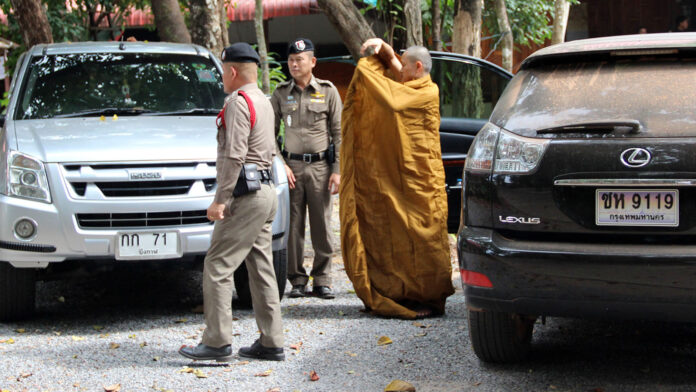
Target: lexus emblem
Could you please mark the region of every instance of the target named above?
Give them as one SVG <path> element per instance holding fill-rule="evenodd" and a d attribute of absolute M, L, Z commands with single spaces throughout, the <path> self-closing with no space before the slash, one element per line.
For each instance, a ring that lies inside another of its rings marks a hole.
<path fill-rule="evenodd" d="M 635 168 L 643 167 L 649 163 L 651 159 L 651 155 L 649 151 L 645 149 L 641 148 L 631 148 L 622 152 L 620 159 L 621 161 L 626 167 Z"/>

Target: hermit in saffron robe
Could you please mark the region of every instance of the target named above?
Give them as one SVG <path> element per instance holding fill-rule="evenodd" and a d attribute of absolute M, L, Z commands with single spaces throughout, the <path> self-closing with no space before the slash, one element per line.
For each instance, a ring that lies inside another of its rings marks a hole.
<path fill-rule="evenodd" d="M 409 319 L 444 314 L 446 298 L 454 292 L 447 226 L 447 201 L 445 189 L 445 177 L 439 142 L 439 90 L 428 75 L 432 61 L 426 48 L 410 47 L 400 59 L 391 47 L 379 39 L 370 39 L 363 45 L 362 50 L 376 53 L 359 61 L 348 91 L 342 116 L 342 130 L 340 206 L 342 250 L 346 271 L 357 293 L 367 308 L 377 315 Z"/>

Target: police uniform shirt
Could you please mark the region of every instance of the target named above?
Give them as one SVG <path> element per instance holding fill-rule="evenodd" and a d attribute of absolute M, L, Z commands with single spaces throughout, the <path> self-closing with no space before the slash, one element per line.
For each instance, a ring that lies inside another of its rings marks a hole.
<path fill-rule="evenodd" d="M 259 170 L 272 168 L 272 160 L 275 153 L 275 143 L 273 129 L 272 107 L 267 98 L 255 83 L 245 84 L 240 89 L 248 95 L 254 106 L 256 115 L 255 126 L 251 128 L 249 108 L 245 99 L 236 90 L 225 99 L 225 111 L 224 116 L 226 128 L 218 128 L 217 169 L 217 180 L 218 186 L 214 202 L 227 205 L 230 203 L 243 163 L 255 163 Z"/>
<path fill-rule="evenodd" d="M 330 81 L 318 79 L 313 76 L 306 88 L 302 89 L 296 86 L 294 79 L 279 84 L 272 96 L 271 101 L 275 115 L 275 130 L 276 136 L 280 129 L 280 121 L 284 121 L 285 133 L 285 151 L 296 154 L 310 154 L 323 152 L 327 150 L 331 139 L 335 145 L 336 155 L 336 160 L 331 166 L 332 173 L 339 173 L 340 167 L 338 160 L 341 140 L 341 121 L 342 103 L 337 89 Z"/>

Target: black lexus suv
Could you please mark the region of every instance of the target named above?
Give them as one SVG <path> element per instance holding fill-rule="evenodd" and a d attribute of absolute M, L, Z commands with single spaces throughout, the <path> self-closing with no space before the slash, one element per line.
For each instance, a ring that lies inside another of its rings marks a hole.
<path fill-rule="evenodd" d="M 458 234 L 458 254 L 469 314 L 470 339 L 477 357 L 488 362 L 509 362 L 523 359 L 529 350 L 535 319 L 540 316 L 637 319 L 696 322 L 696 33 L 678 33 L 613 37 L 575 41 L 542 49 L 526 59 L 503 93 L 488 122 L 477 135 L 468 152 L 463 177 L 461 222 Z"/>

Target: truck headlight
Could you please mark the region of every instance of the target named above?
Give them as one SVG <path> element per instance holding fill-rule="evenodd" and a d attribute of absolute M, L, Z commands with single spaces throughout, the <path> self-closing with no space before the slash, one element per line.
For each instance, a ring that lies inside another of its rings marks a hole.
<path fill-rule="evenodd" d="M 27 155 L 14 151 L 9 154 L 8 161 L 9 174 L 8 179 L 8 195 L 23 198 L 40 201 L 47 203 L 51 203 L 50 192 L 44 164 L 40 161 Z"/>

